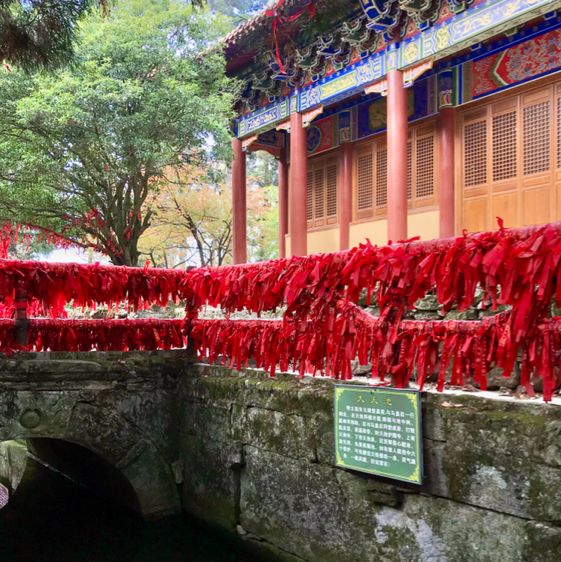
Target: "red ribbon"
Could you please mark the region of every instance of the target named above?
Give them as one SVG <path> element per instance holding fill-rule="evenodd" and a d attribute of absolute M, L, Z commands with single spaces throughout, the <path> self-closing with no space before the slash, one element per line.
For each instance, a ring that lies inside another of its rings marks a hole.
<path fill-rule="evenodd" d="M 50 245 L 59 248 L 65 249 L 73 247 L 77 247 L 82 248 L 82 245 L 57 233 L 50 229 L 32 224 L 3 223 L 0 227 L 0 259 L 7 259 L 11 244 L 22 243 L 26 245 L 26 251 L 28 251 L 32 240 L 39 242 L 45 242 Z"/>
<path fill-rule="evenodd" d="M 428 377 L 434 377 L 441 391 L 447 383 L 448 369 L 452 365 L 450 384 L 462 387 L 466 382 L 465 377 L 473 373 L 475 382 L 485 389 L 487 372 L 494 366 L 502 367 L 509 358 L 497 352 L 496 343 L 505 327 L 505 316 L 494 317 L 482 321 L 405 321 L 400 324 L 398 340 L 392 345 L 386 338 L 387 325 L 351 305 L 342 304 L 341 313 L 334 331 L 329 334 L 317 335 L 317 326 L 286 326 L 280 321 L 262 321 L 194 320 L 190 336 L 201 357 L 238 369 L 245 367 L 251 358 L 257 367 L 267 369 L 273 377 L 278 365 L 284 371 L 291 369 L 301 374 L 323 372 L 337 379 L 348 379 L 352 377 L 351 365 L 358 352 L 362 363 L 377 362 L 377 375 L 391 374 L 393 386 L 406 387 L 412 372 L 416 369 L 418 376 L 417 381 L 422 389 Z M 544 400 L 550 400 L 557 381 L 553 367 L 561 352 L 561 321 L 555 319 L 541 325 L 533 343 L 542 352 L 533 355 L 524 351 L 522 358 L 522 372 L 539 374 L 543 381 Z M 529 376 L 521 382 L 529 387 Z"/>
<path fill-rule="evenodd" d="M 280 24 L 291 23 L 299 19 L 305 12 L 311 17 L 316 16 L 316 9 L 314 4 L 314 0 L 310 0 L 307 5 L 290 16 L 283 16 L 279 13 L 285 1 L 286 0 L 278 0 L 277 4 L 273 9 L 265 10 L 265 16 L 274 18 L 273 20 L 272 29 L 275 45 L 275 54 L 277 63 L 282 74 L 286 74 L 286 70 L 282 61 L 277 33 L 277 30 Z"/>
<path fill-rule="evenodd" d="M 28 344 L 24 349 L 32 351 L 61 351 L 82 352 L 94 350 L 105 351 L 153 350 L 163 349 L 184 348 L 186 340 L 186 326 L 184 320 L 145 319 L 123 320 L 74 320 L 32 319 L 29 324 L 28 335 Z M 15 341 L 14 322 L 7 320 L 0 320 L 0 351 L 9 352 L 22 349 Z"/>

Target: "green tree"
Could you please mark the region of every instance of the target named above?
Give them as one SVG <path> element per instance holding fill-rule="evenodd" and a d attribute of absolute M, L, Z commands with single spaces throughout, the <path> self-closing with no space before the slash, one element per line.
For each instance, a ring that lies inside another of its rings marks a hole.
<path fill-rule="evenodd" d="M 225 29 L 225 21 L 202 10 L 196 10 L 180 0 L 122 0 L 105 19 L 98 14 L 86 18 L 79 32 L 79 42 L 73 67 L 50 74 L 43 73 L 30 77 L 18 72 L 7 74 L 0 82 L 0 218 L 46 226 L 108 255 L 114 264 L 136 265 L 139 258 L 138 240 L 150 225 L 154 213 L 147 205 L 148 197 L 163 181 L 165 168 L 222 157 L 228 136 L 228 125 L 236 84 L 225 77 L 223 56 L 217 45 Z"/>
<path fill-rule="evenodd" d="M 113 0 L 0 0 L 0 63 L 16 65 L 21 68 L 32 69 L 53 67 L 69 61 L 73 55 L 76 36 L 77 23 L 91 8 L 100 7 L 105 14 L 109 11 Z M 192 5 L 201 7 L 206 0 L 191 0 Z"/>

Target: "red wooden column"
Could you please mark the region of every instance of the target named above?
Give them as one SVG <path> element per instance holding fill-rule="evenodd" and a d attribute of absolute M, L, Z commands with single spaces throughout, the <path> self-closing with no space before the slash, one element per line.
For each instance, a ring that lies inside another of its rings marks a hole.
<path fill-rule="evenodd" d="M 395 69 L 388 72 L 387 79 L 388 84 L 387 99 L 387 141 L 388 163 L 388 199 L 387 203 L 388 231 L 388 239 L 394 242 L 407 238 L 407 142 L 408 132 L 407 109 L 407 96 L 403 81 L 403 72 Z"/>
<path fill-rule="evenodd" d="M 288 232 L 288 167 L 286 150 L 282 149 L 279 157 L 278 170 L 278 187 L 279 209 L 279 257 L 286 257 L 286 235 Z"/>
<path fill-rule="evenodd" d="M 439 233 L 440 237 L 449 237 L 454 235 L 455 231 L 455 180 L 454 176 L 455 172 L 454 165 L 454 109 L 451 107 L 445 107 L 440 110 L 438 118 L 438 129 L 440 156 L 439 185 L 439 210 L 440 222 Z"/>
<path fill-rule="evenodd" d="M 245 263 L 247 260 L 247 244 L 246 191 L 246 155 L 242 148 L 242 141 L 234 137 L 232 141 L 233 160 L 232 165 L 232 208 L 233 264 Z"/>
<path fill-rule="evenodd" d="M 350 223 L 352 219 L 352 175 L 353 153 L 353 146 L 349 143 L 343 143 L 340 154 L 339 197 L 339 245 L 341 250 L 348 249 L 350 244 Z"/>
<path fill-rule="evenodd" d="M 290 115 L 290 155 L 291 159 L 289 173 L 290 195 L 290 214 L 289 221 L 291 248 L 291 256 L 307 255 L 307 229 L 306 206 L 307 199 L 306 195 L 307 183 L 307 156 L 306 135 L 301 114 L 295 112 Z"/>

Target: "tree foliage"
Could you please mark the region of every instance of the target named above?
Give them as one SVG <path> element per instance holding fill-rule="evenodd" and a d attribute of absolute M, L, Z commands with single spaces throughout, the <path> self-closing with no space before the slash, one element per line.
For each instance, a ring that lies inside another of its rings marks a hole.
<path fill-rule="evenodd" d="M 180 168 L 168 171 L 166 183 L 156 192 L 152 194 L 150 206 L 154 213 L 152 225 L 141 238 L 140 245 L 141 250 L 155 266 L 174 267 L 189 265 L 222 265 L 228 262 L 231 255 L 232 223 L 231 216 L 231 193 L 228 189 L 225 182 L 212 180 L 208 170 L 203 166 L 185 165 Z"/>
<path fill-rule="evenodd" d="M 278 162 L 269 154 L 262 151 L 249 153 L 248 165 L 248 261 L 260 261 L 278 258 L 278 223 L 279 219 L 278 212 Z"/>
<path fill-rule="evenodd" d="M 89 9 L 99 3 L 94 0 L 61 0 L 57 1 L 41 0 L 30 1 L 12 0 L 0 0 L 0 61 L 4 61 L 9 64 L 14 64 L 27 69 L 32 68 L 53 66 L 67 61 L 72 54 L 77 22 Z"/>
<path fill-rule="evenodd" d="M 53 74 L 41 73 L 32 77 L 14 71 L 0 81 L 0 219 L 11 219 L 53 228 L 107 254 L 115 264 L 137 265 L 139 257 L 138 240 L 150 225 L 155 211 L 146 206 L 151 192 L 157 191 L 165 179 L 164 170 L 183 164 L 221 157 L 221 148 L 227 146 L 228 126 L 235 84 L 225 77 L 223 54 L 214 47 L 225 29 L 223 20 L 204 11 L 194 9 L 180 0 L 122 0 L 105 19 L 96 13 L 85 20 L 79 34 L 79 43 L 73 67 Z"/>
<path fill-rule="evenodd" d="M 47 68 L 67 63 L 73 56 L 77 25 L 81 18 L 93 8 L 99 8 L 107 15 L 112 4 L 112 0 L 0 0 L 0 61 L 27 69 Z M 190 0 L 194 6 L 200 7 L 205 4 L 205 0 Z"/>

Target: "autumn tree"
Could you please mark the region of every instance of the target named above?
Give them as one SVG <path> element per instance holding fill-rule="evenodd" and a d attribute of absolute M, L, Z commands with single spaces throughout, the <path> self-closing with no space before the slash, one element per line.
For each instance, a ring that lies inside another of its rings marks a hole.
<path fill-rule="evenodd" d="M 140 254 L 138 242 L 153 220 L 154 210 L 148 206 L 149 196 L 165 183 L 164 170 L 182 165 L 216 158 L 226 144 L 235 84 L 225 76 L 223 55 L 216 44 L 226 28 L 223 20 L 180 0 L 121 0 L 106 17 L 96 14 L 86 18 L 78 33 L 78 45 L 73 66 L 55 73 L 40 73 L 30 77 L 18 71 L 6 74 L 0 82 L 0 219 L 46 226 L 108 255 L 114 264 L 137 265 Z"/>
<path fill-rule="evenodd" d="M 276 159 L 266 152 L 258 151 L 249 154 L 248 163 L 248 261 L 260 261 L 278 258 L 278 222 L 279 218 L 278 211 L 278 164 Z"/>
<path fill-rule="evenodd" d="M 156 266 L 175 267 L 190 265 L 223 265 L 231 262 L 232 252 L 232 233 L 231 192 L 229 172 L 225 164 L 214 163 L 212 167 L 188 165 L 168 171 L 165 184 L 153 194 L 150 205 L 154 213 L 152 225 L 141 238 L 140 249 Z M 278 217 L 276 198 L 277 187 L 271 185 L 270 165 L 259 159 L 251 158 L 249 167 L 247 199 L 248 203 L 248 260 L 257 261 L 277 257 L 278 251 L 277 237 Z"/>
<path fill-rule="evenodd" d="M 167 171 L 166 182 L 151 196 L 150 206 L 154 213 L 152 225 L 141 238 L 140 246 L 141 250 L 155 266 L 174 267 L 189 265 L 222 265 L 230 261 L 232 232 L 231 205 L 231 193 L 225 182 L 214 179 L 210 169 L 203 166 L 186 165 Z"/>

